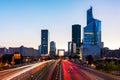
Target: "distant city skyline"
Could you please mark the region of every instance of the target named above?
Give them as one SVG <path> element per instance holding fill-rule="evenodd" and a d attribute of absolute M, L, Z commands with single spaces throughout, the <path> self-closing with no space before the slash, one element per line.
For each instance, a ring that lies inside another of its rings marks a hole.
<path fill-rule="evenodd" d="M 71 29 L 73 24 L 77 24 L 81 25 L 82 37 L 83 40 L 83 28 L 86 24 L 86 12 L 90 7 L 91 5 L 93 8 L 93 14 L 94 16 L 102 21 L 102 41 L 104 42 L 104 46 L 107 47 L 109 47 L 111 49 L 116 49 L 120 48 L 120 36 L 119 38 L 120 30 L 120 23 L 119 25 L 120 17 L 120 11 L 119 6 L 120 0 L 96 0 L 98 1 L 94 0 L 0 0 L 0 47 L 19 47 L 22 45 L 29 47 L 33 47 L 37 49 L 40 44 L 41 40 L 41 30 L 44 29 L 48 29 L 50 33 L 50 41 L 55 41 L 56 43 L 56 48 L 59 49 L 63 49 L 67 50 L 68 42 L 69 41 L 71 40 L 72 29 Z"/>

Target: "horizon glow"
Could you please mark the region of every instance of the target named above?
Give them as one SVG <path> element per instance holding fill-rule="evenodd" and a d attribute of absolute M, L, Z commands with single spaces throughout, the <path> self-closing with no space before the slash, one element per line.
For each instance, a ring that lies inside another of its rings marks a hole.
<path fill-rule="evenodd" d="M 109 47 L 111 49 L 118 49 L 120 46 L 120 36 L 119 38 L 120 30 L 120 23 L 119 25 L 120 17 L 120 11 L 119 6 L 120 0 L 111 0 L 107 1 L 103 0 L 58 0 L 0 0 L 0 46 L 3 47 L 18 47 L 22 45 L 24 45 L 26 47 L 33 47 L 36 49 L 38 49 L 38 47 L 41 43 L 41 29 L 48 29 L 50 34 L 50 41 L 55 41 L 56 43 L 57 49 L 63 49 L 67 50 L 68 41 L 71 41 L 72 32 L 71 34 L 72 25 L 75 24 L 80 24 L 82 27 L 81 31 L 86 25 L 86 11 L 91 7 L 89 6 L 93 6 L 93 14 L 94 18 L 98 19 L 102 21 L 102 40 L 104 43 L 105 47 Z M 83 37 L 83 30 L 82 32 L 82 39 Z"/>

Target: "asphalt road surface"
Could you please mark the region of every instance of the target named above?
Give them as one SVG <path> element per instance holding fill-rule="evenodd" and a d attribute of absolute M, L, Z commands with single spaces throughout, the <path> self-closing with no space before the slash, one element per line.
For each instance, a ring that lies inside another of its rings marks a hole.
<path fill-rule="evenodd" d="M 80 70 L 78 66 L 75 66 L 77 65 L 67 60 L 62 60 L 62 68 L 63 78 L 61 79 L 66 80 L 91 80 L 89 76 L 87 76 L 84 72 Z"/>
<path fill-rule="evenodd" d="M 11 80 L 16 77 L 18 76 L 18 78 L 16 79 L 20 80 L 20 77 L 21 77 L 31 74 L 31 72 L 28 72 L 31 70 L 38 66 L 39 66 L 47 62 L 46 60 L 45 62 L 41 62 L 33 64 L 27 65 L 20 67 L 7 70 L 1 71 L 0 72 L 0 80 Z M 22 76 L 20 76 L 21 74 Z M 27 72 L 27 73 L 26 74 L 26 72 Z M 23 75 L 23 74 L 24 74 L 25 75 Z"/>
<path fill-rule="evenodd" d="M 63 76 L 62 74 L 62 80 L 120 80 L 120 77 L 115 76 L 111 75 L 101 72 L 98 71 L 94 69 L 79 65 L 80 64 L 76 64 L 70 61 L 66 60 L 62 60 L 62 72 Z"/>

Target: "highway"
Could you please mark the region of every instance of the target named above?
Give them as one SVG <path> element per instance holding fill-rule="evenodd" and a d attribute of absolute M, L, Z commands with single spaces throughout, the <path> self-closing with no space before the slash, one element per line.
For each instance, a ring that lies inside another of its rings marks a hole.
<path fill-rule="evenodd" d="M 89 76 L 88 76 L 80 70 L 78 66 L 77 66 L 71 62 L 67 60 L 62 60 L 62 70 L 63 76 L 63 80 L 91 80 Z"/>
<path fill-rule="evenodd" d="M 11 77 L 15 74 L 19 72 L 20 71 L 25 70 L 25 69 L 30 67 L 30 65 L 26 65 L 28 66 L 24 66 L 17 68 L 15 68 L 3 71 L 0 71 L 0 80 L 5 80 L 5 79 L 9 80 L 10 78 Z M 17 75 L 16 74 L 16 76 L 17 76 Z"/>
<path fill-rule="evenodd" d="M 68 60 L 62 60 L 62 80 L 120 80 L 120 77 L 115 76 L 104 73 L 91 68 L 86 67 L 78 64 L 76 64 Z"/>
<path fill-rule="evenodd" d="M 120 80 L 120 76 L 117 76 L 106 73 L 99 71 L 93 68 L 88 67 L 78 64 L 75 65 L 77 66 L 84 72 L 90 76 L 88 77 L 90 77 L 94 80 Z M 75 63 L 74 62 L 74 64 L 75 64 Z"/>
<path fill-rule="evenodd" d="M 19 80 L 17 79 L 22 80 L 22 77 L 28 76 L 32 74 L 34 72 L 32 71 L 36 71 L 32 69 L 34 69 L 38 66 L 42 65 L 48 62 L 51 62 L 52 60 L 48 61 L 42 62 L 37 63 L 24 66 L 20 67 L 7 70 L 3 71 L 0 71 L 0 80 Z"/>
<path fill-rule="evenodd" d="M 72 62 L 68 60 L 47 60 L 49 61 L 40 62 L 24 66 L 20 67 L 7 70 L 1 71 L 0 72 L 0 80 L 120 80 L 120 77 L 115 76 L 101 72 L 96 70 L 92 68 L 87 67 L 83 65 L 81 65 L 77 63 Z"/>

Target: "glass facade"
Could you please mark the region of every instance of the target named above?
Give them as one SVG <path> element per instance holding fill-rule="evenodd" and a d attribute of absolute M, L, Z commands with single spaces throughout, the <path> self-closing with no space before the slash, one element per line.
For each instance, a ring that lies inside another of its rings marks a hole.
<path fill-rule="evenodd" d="M 41 30 L 41 54 L 48 54 L 48 39 L 49 41 L 48 36 L 49 38 L 48 34 L 48 30 Z"/>
<path fill-rule="evenodd" d="M 87 56 L 89 55 L 93 55 L 91 56 L 95 59 L 99 59 L 100 57 L 100 52 L 102 47 L 101 38 L 101 21 L 97 19 L 94 19 L 93 17 L 92 10 L 92 6 L 91 8 L 87 10 L 87 26 L 84 27 L 83 42 L 83 46 L 81 47 L 82 53 L 82 60 L 85 61 Z"/>
<path fill-rule="evenodd" d="M 80 53 L 80 49 L 81 41 L 81 25 L 75 24 L 76 25 L 72 25 L 72 43 L 75 43 L 76 45 L 76 53 Z M 72 52 L 73 52 L 73 51 L 72 50 Z"/>
<path fill-rule="evenodd" d="M 53 41 L 51 41 L 50 44 L 50 56 L 55 56 L 56 54 L 56 43 Z"/>
<path fill-rule="evenodd" d="M 101 46 L 101 21 L 93 18 L 92 10 L 92 6 L 88 11 L 87 9 L 87 25 L 88 26 L 84 27 L 84 35 L 83 44 L 86 45 L 96 45 Z"/>

